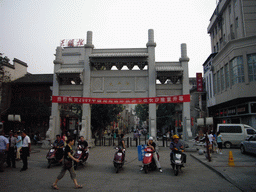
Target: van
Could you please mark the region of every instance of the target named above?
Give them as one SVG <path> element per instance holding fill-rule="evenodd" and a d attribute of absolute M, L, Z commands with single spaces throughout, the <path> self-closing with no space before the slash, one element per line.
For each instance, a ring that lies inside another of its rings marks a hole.
<path fill-rule="evenodd" d="M 234 145 L 240 145 L 242 141 L 243 141 L 248 137 L 254 134 L 256 134 L 256 130 L 248 125 L 242 124 L 218 124 L 217 127 L 217 133 L 219 130 L 222 136 L 223 142 L 223 143 L 226 148 L 229 148 Z"/>

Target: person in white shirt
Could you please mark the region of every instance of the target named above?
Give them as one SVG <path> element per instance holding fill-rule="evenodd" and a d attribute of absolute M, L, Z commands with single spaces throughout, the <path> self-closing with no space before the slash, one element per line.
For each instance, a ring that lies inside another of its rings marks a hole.
<path fill-rule="evenodd" d="M 214 138 L 212 132 L 208 135 L 209 141 L 209 147 L 211 153 L 213 149 L 213 142 Z"/>
<path fill-rule="evenodd" d="M 9 141 L 4 135 L 4 130 L 2 129 L 0 129 L 0 172 L 3 172 L 4 171 L 3 166 L 6 156 L 6 153 L 9 149 Z"/>
<path fill-rule="evenodd" d="M 21 153 L 22 153 L 21 156 L 23 163 L 23 168 L 19 171 L 24 171 L 28 169 L 28 165 L 27 158 L 28 157 L 30 152 L 31 152 L 31 142 L 29 136 L 27 136 L 25 131 L 23 131 L 22 134 L 23 139 Z"/>

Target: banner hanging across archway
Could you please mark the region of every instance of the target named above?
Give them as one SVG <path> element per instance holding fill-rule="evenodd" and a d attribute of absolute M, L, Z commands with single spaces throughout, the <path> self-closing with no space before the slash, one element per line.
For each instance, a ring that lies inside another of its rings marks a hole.
<path fill-rule="evenodd" d="M 136 98 L 96 98 L 82 97 L 78 97 L 58 96 L 52 96 L 52 103 L 67 103 L 86 104 L 152 104 L 157 103 L 155 104 L 168 103 L 177 103 L 190 102 L 190 95 L 188 94 L 186 95 L 167 96 L 161 97 L 156 97 Z"/>

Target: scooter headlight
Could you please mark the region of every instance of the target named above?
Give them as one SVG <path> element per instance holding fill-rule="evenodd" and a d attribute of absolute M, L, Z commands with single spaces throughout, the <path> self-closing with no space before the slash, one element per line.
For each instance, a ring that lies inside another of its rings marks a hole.
<path fill-rule="evenodd" d="M 179 159 L 181 158 L 181 154 L 175 154 L 176 158 Z"/>
<path fill-rule="evenodd" d="M 147 153 L 146 152 L 145 157 L 150 157 L 152 154 L 151 153 Z"/>

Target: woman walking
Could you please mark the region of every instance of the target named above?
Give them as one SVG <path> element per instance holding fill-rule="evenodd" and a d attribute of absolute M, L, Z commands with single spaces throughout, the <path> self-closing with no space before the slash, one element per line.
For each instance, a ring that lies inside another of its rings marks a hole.
<path fill-rule="evenodd" d="M 222 136 L 219 131 L 217 134 L 217 143 L 218 147 L 217 152 L 217 154 L 219 150 L 220 154 L 222 154 L 221 150 L 222 152 L 222 141 L 223 141 Z"/>
<path fill-rule="evenodd" d="M 53 184 L 52 187 L 54 189 L 60 189 L 57 186 L 58 181 L 63 178 L 63 177 L 68 169 L 69 173 L 70 172 L 71 179 L 74 181 L 75 187 L 76 189 L 81 188 L 82 188 L 82 185 L 79 185 L 77 182 L 76 175 L 74 171 L 74 166 L 73 168 L 72 160 L 78 162 L 80 161 L 72 156 L 73 150 L 72 152 L 72 147 L 74 144 L 74 140 L 73 138 L 69 138 L 67 141 L 67 144 L 65 148 L 64 155 L 64 164 L 61 171 L 56 180 Z"/>

